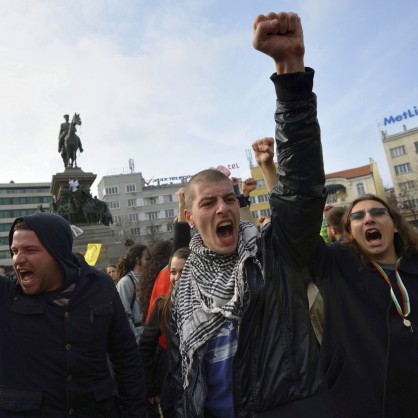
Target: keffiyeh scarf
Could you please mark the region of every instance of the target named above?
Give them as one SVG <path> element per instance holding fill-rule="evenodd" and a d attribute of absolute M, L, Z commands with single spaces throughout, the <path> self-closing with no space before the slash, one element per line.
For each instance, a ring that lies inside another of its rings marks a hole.
<path fill-rule="evenodd" d="M 256 227 L 248 222 L 241 221 L 239 229 L 238 246 L 236 253 L 224 255 L 216 253 L 205 247 L 199 233 L 195 234 L 190 243 L 191 253 L 185 265 L 180 279 L 174 291 L 171 310 L 177 325 L 180 343 L 179 348 L 182 360 L 182 372 L 184 388 L 188 386 L 188 376 L 192 363 L 193 355 L 197 349 L 218 333 L 225 321 L 233 319 L 240 320 L 243 310 L 244 294 L 246 287 L 244 265 L 247 259 L 252 258 L 261 270 L 261 266 L 256 257 L 257 247 L 256 243 L 257 233 Z"/>

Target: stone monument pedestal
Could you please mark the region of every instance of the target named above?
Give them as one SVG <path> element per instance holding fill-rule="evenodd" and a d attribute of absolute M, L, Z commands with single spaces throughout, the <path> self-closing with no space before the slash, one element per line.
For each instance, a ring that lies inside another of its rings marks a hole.
<path fill-rule="evenodd" d="M 122 242 L 116 242 L 113 231 L 110 227 L 101 224 L 91 225 L 83 225 L 76 225 L 84 231 L 79 237 L 74 237 L 73 252 L 78 252 L 84 256 L 87 249 L 87 245 L 90 243 L 98 243 L 102 244 L 101 250 L 95 266 L 97 268 L 104 268 L 109 264 L 116 264 L 119 258 L 125 254 L 126 250 Z"/>
<path fill-rule="evenodd" d="M 98 222 L 86 222 L 86 217 L 75 217 L 71 218 L 67 213 L 61 213 L 58 208 L 57 213 L 68 219 L 78 227 L 82 229 L 83 233 L 79 237 L 74 237 L 73 252 L 85 255 L 88 243 L 98 243 L 102 244 L 100 254 L 95 266 L 97 268 L 104 268 L 110 263 L 115 263 L 126 251 L 123 243 L 116 242 L 113 231 L 110 227 Z M 89 172 L 85 172 L 80 168 L 66 168 L 63 172 L 53 175 L 50 190 L 55 202 L 58 202 L 63 195 L 73 197 L 80 193 L 84 193 L 86 200 L 83 206 L 77 208 L 79 212 L 93 201 L 97 204 L 98 200 L 91 197 L 90 188 L 97 176 L 93 173 Z M 80 190 L 72 193 L 69 189 L 69 180 L 74 179 L 78 181 Z"/>
<path fill-rule="evenodd" d="M 69 184 L 69 179 L 77 179 L 79 183 L 80 188 L 86 190 L 90 190 L 90 188 L 97 176 L 96 174 L 90 172 L 84 172 L 81 168 L 75 167 L 77 168 L 65 168 L 64 172 L 53 175 L 51 185 L 51 193 L 54 197 L 55 200 L 58 200 L 60 195 L 63 190 L 68 190 Z"/>

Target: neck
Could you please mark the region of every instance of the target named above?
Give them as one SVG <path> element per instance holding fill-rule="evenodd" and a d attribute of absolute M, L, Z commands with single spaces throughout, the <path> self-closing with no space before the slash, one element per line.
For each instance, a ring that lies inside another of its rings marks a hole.
<path fill-rule="evenodd" d="M 375 263 L 389 265 L 393 264 L 392 265 L 396 264 L 398 257 L 395 252 L 392 254 L 387 255 L 383 255 L 376 257 L 371 257 L 371 258 Z"/>

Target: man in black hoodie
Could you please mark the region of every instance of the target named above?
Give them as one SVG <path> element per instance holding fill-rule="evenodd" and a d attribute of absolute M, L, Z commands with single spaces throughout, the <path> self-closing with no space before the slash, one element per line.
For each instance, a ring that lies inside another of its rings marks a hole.
<path fill-rule="evenodd" d="M 72 254 L 72 237 L 70 225 L 63 217 L 48 213 L 38 213 L 29 216 L 16 219 L 8 236 L 17 280 L 7 278 L 0 282 L 0 417 L 31 416 L 54 417 L 62 416 L 93 417 L 117 417 L 114 393 L 118 392 L 122 417 L 144 417 L 145 396 L 142 365 L 137 348 L 117 292 L 110 278 L 105 274 L 89 266 L 82 257 Z M 115 380 L 111 376 L 108 365 L 108 357 L 112 365 Z"/>

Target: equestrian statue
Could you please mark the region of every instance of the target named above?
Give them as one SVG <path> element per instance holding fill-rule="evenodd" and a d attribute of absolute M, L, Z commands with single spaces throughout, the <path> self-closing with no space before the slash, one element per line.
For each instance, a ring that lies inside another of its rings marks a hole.
<path fill-rule="evenodd" d="M 81 125 L 81 120 L 79 114 L 75 113 L 70 123 L 69 120 L 69 115 L 64 115 L 65 122 L 61 124 L 60 128 L 59 137 L 59 142 L 58 151 L 61 155 L 64 163 L 65 168 L 72 168 L 77 167 L 77 150 L 83 151 L 82 145 L 80 139 L 76 133 L 76 125 Z"/>

